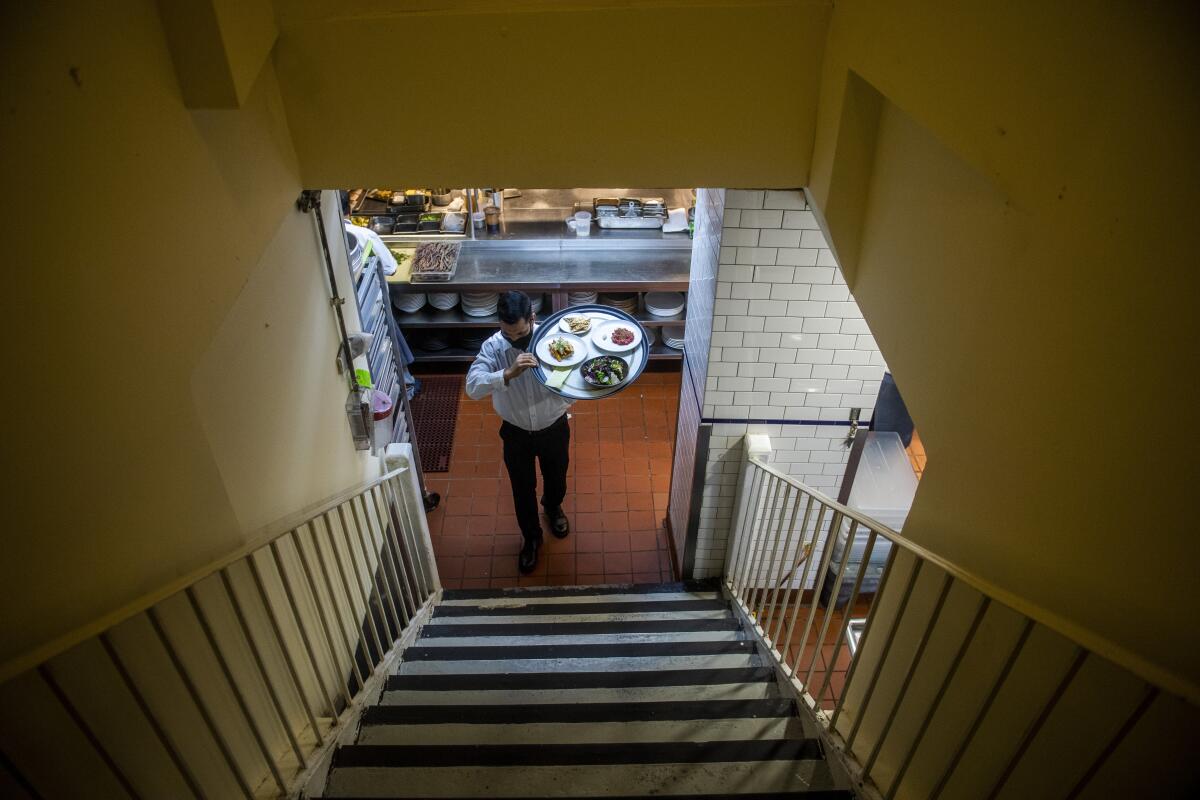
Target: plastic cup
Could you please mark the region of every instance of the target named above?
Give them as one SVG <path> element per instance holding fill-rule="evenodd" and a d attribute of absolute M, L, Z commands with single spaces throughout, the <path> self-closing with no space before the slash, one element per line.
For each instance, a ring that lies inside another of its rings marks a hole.
<path fill-rule="evenodd" d="M 586 212 L 576 212 L 571 222 L 570 226 L 575 232 L 577 236 L 585 237 L 590 235 L 591 223 L 591 215 Z"/>

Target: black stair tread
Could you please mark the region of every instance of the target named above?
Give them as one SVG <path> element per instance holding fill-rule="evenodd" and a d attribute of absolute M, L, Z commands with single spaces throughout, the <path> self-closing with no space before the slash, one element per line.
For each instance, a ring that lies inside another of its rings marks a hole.
<path fill-rule="evenodd" d="M 429 675 L 424 674 L 392 675 L 386 681 L 386 690 L 464 691 L 469 690 L 519 690 L 523 689 L 544 690 L 583 688 L 624 688 L 749 683 L 768 682 L 774 680 L 774 671 L 768 667 L 596 672 L 480 673 Z"/>
<path fill-rule="evenodd" d="M 761 793 L 748 793 L 688 794 L 686 800 L 854 800 L 854 794 L 847 790 L 825 789 L 809 791 L 788 791 Z M 657 793 L 652 795 L 610 795 L 581 797 L 573 796 L 563 800 L 669 800 L 680 796 Z M 339 795 L 335 800 L 478 800 L 478 797 L 439 797 L 404 795 L 397 795 L 391 798 L 382 797 L 344 797 Z M 503 800 L 547 800 L 543 797 L 507 797 Z"/>
<path fill-rule="evenodd" d="M 755 643 L 747 640 L 724 642 L 668 642 L 556 645 L 439 646 L 435 647 L 412 646 L 403 651 L 402 662 L 429 661 L 507 660 L 600 658 L 662 657 L 704 655 L 756 654 Z"/>
<path fill-rule="evenodd" d="M 685 592 L 707 592 L 720 591 L 720 579 L 704 579 L 658 584 L 617 584 L 601 586 L 541 587 L 514 587 L 491 589 L 448 589 L 443 591 L 443 600 L 493 599 L 527 596 L 540 597 L 567 597 L 614 594 L 647 594 Z"/>
<path fill-rule="evenodd" d="M 732 617 L 728 619 L 679 619 L 597 622 L 544 622 L 457 624 L 442 624 L 432 623 L 423 627 L 420 638 L 540 635 L 586 635 L 593 634 L 700 632 L 742 630 L 741 622 Z"/>
<path fill-rule="evenodd" d="M 538 766 L 699 763 L 786 760 L 824 760 L 824 753 L 818 740 L 805 738 L 749 741 L 600 743 L 570 744 L 549 743 L 536 746 L 496 744 L 437 745 L 346 745 L 339 747 L 334 756 L 333 769 L 372 767 L 377 768 L 491 766 Z"/>
<path fill-rule="evenodd" d="M 687 611 L 729 611 L 728 603 L 723 600 L 691 600 L 606 602 L 582 603 L 540 603 L 515 606 L 491 606 L 439 605 L 434 610 L 432 618 L 539 615 L 550 616 L 601 614 L 664 613 Z"/>
<path fill-rule="evenodd" d="M 648 721 L 737 719 L 794 717 L 796 712 L 794 701 L 785 697 L 751 700 L 681 701 L 656 701 L 617 703 L 582 703 L 495 705 L 392 705 L 367 707 L 362 718 L 364 725 L 433 724 L 526 724 L 559 722 L 578 723 Z"/>

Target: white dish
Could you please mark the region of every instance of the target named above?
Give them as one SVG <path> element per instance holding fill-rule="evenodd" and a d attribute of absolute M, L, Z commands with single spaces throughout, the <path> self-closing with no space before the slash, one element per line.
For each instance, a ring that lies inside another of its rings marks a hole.
<path fill-rule="evenodd" d="M 614 320 L 594 327 L 590 339 L 596 346 L 607 352 L 616 353 L 623 353 L 634 349 L 640 345 L 642 340 L 642 335 L 639 327 L 620 320 Z M 614 344 L 609 337 L 616 328 L 625 328 L 633 334 L 633 339 L 630 343 L 622 345 Z"/>
<path fill-rule="evenodd" d="M 536 346 L 536 354 L 543 363 L 553 367 L 563 367 L 574 366 L 585 360 L 589 356 L 587 343 L 579 337 L 568 333 L 554 333 L 543 337 Z M 553 357 L 548 350 L 552 341 L 563 339 L 569 342 L 573 348 L 573 354 L 566 359 L 560 360 Z"/>
<path fill-rule="evenodd" d="M 582 316 L 586 316 L 581 314 L 574 314 L 565 316 L 560 320 L 559 327 L 563 332 L 575 335 L 584 334 L 588 334 L 592 329 L 592 321 L 589 317 L 589 327 L 582 331 L 577 332 L 572 330 L 568 322 L 568 317 L 572 318 Z"/>

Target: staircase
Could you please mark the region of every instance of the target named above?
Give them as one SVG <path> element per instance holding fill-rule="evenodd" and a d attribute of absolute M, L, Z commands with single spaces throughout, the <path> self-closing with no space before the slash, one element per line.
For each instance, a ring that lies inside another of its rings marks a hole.
<path fill-rule="evenodd" d="M 853 798 L 834 762 L 827 761 L 815 725 L 798 715 L 795 703 L 776 680 L 775 672 L 712 583 L 646 586 L 448 591 L 374 702 L 365 709 L 351 743 L 338 746 L 318 796 L 345 798 L 683 797 L 696 798 Z"/>

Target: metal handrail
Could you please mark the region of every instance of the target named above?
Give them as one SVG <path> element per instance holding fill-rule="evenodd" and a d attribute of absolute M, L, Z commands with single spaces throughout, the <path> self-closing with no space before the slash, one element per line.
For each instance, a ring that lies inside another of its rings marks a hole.
<path fill-rule="evenodd" d="M 442 591 L 427 529 L 413 507 L 420 506 L 420 489 L 409 467 L 401 467 L 261 530 L 251 543 L 130 604 L 7 664 L 0 689 L 16 691 L 10 680 L 29 674 L 40 680 L 116 782 L 132 797 L 138 796 L 130 771 L 57 677 L 54 656 L 92 639 L 128 692 L 131 710 L 140 716 L 156 738 L 182 784 L 196 797 L 204 797 L 202 769 L 209 769 L 208 780 L 219 780 L 211 764 L 192 763 L 181 746 L 178 716 L 173 735 L 170 708 L 155 707 L 126 660 L 113 628 L 141 615 L 151 634 L 147 642 L 165 657 L 178 682 L 180 697 L 204 723 L 202 730 L 221 757 L 224 773 L 247 799 L 256 796 L 255 785 L 264 780 L 283 797 L 296 790 L 337 740 L 336 732 L 361 706 L 360 700 L 381 683 L 404 644 L 428 616 Z M 202 652 L 217 665 L 216 682 L 197 680 L 195 665 L 184 658 L 184 652 Z M 177 595 L 186 598 L 186 627 L 173 626 L 160 605 Z M 0 764 L 24 786 L 33 783 L 12 753 L 0 753 Z M 243 758 L 235 758 L 228 725 L 254 744 Z M 203 601 L 197 585 L 209 578 L 216 580 L 212 603 Z M 300 646 L 291 647 L 284 626 L 299 638 Z M 269 667 L 267 650 L 283 656 Z M 224 724 L 218 724 L 217 708 L 225 710 Z M 290 568 L 284 545 L 294 552 Z M 218 636 L 218 616 L 227 634 Z M 233 697 L 232 717 L 224 698 Z M 276 590 L 273 602 L 267 584 Z"/>
<path fill-rule="evenodd" d="M 1022 596 L 995 584 L 915 542 L 880 522 L 844 505 L 765 462 L 756 455 L 748 455 L 749 463 L 811 496 L 843 518 L 852 520 L 923 560 L 928 561 L 974 589 L 1068 638 L 1083 645 L 1090 651 L 1124 667 L 1154 684 L 1195 704 L 1200 705 L 1200 685 L 1166 670 L 1135 652 L 1067 618 L 1045 609 Z"/>
<path fill-rule="evenodd" d="M 1098 751 L 1071 796 L 1083 790 L 1163 689 L 1196 701 L 1167 681 L 1157 682 L 1143 670 L 1109 655 L 1126 651 L 1111 645 L 1106 653 L 1072 633 L 1077 629 L 944 559 L 872 518 L 840 503 L 765 462 L 750 449 L 762 450 L 765 443 L 747 441 L 746 465 L 737 488 L 737 511 L 731 526 L 724 582 L 736 612 L 772 658 L 779 676 L 805 706 L 849 774 L 869 798 L 895 797 L 987 614 L 994 605 L 1007 606 L 1024 621 L 1014 649 L 981 699 L 971 728 L 942 766 L 932 797 L 940 796 L 990 711 L 1037 623 L 1066 636 L 1075 645 L 1072 661 L 1048 699 L 1035 709 L 1034 719 L 990 787 L 989 797 L 998 796 L 1089 656 L 1101 656 L 1147 681 L 1141 700 L 1115 735 Z M 956 639 L 949 664 L 932 673 L 922 660 L 939 627 L 952 588 L 957 581 L 979 593 L 966 631 Z M 919 723 L 881 787 L 874 784 L 875 767 L 910 690 L 922 679 L 933 697 L 917 710 Z M 834 692 L 833 677 L 855 613 L 864 592 L 864 579 L 880 539 L 890 542 L 885 564 L 869 591 L 871 599 L 864 626 L 846 664 L 841 688 Z M 910 602 L 919 579 L 935 568 L 938 588 L 932 610 L 922 608 L 911 647 L 895 647 L 902 621 L 919 605 Z M 912 557 L 901 587 L 888 585 L 899 552 Z M 878 707 L 868 745 L 856 747 L 868 710 Z M 810 582 L 811 550 L 825 532 L 825 544 Z M 886 591 L 892 611 L 876 626 L 876 610 Z M 852 560 L 858 564 L 849 596 L 842 594 Z M 847 721 L 844 704 L 853 684 L 857 693 Z M 854 554 L 857 538 L 864 531 L 862 554 Z M 836 628 L 830 628 L 837 608 L 844 608 Z M 860 670 L 868 643 L 872 653 Z M 834 555 L 843 536 L 845 543 L 836 559 Z M 898 659 L 888 660 L 893 651 L 905 654 Z M 887 665 L 890 678 L 880 682 Z"/>

